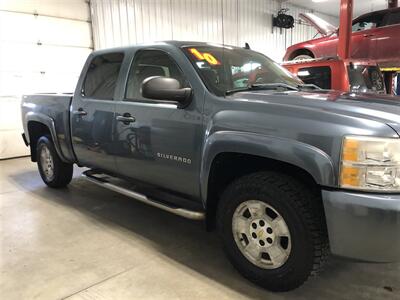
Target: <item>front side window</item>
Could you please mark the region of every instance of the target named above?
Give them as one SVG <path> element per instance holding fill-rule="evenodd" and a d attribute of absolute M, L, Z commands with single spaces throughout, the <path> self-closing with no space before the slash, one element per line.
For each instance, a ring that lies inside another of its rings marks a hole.
<path fill-rule="evenodd" d="M 180 83 L 181 87 L 187 87 L 188 85 L 184 77 L 182 72 L 172 58 L 165 52 L 158 50 L 144 50 L 136 54 L 132 65 L 129 74 L 125 98 L 128 100 L 146 100 L 141 93 L 141 85 L 146 78 L 156 76 L 162 76 L 177 79 Z"/>
<path fill-rule="evenodd" d="M 205 84 L 210 91 L 219 96 L 225 95 L 227 91 L 237 90 L 256 84 L 284 83 L 289 85 L 296 86 L 303 83 L 301 81 L 284 68 L 267 57 L 257 52 L 247 49 L 231 47 L 213 46 L 202 46 L 184 47 L 183 50 L 189 58 Z"/>
<path fill-rule="evenodd" d="M 122 63 L 124 55 L 123 53 L 107 53 L 109 54 L 100 55 L 93 58 L 89 66 L 84 82 L 82 90 L 82 96 L 97 99 L 113 99 L 116 86 L 117 80 Z"/>
<path fill-rule="evenodd" d="M 377 25 L 373 22 L 361 21 L 356 23 L 352 26 L 352 30 L 353 32 L 366 30 L 377 27 L 375 26 Z"/>
<path fill-rule="evenodd" d="M 380 13 L 381 14 L 372 14 L 365 17 L 361 19 L 358 19 L 358 21 L 352 25 L 352 31 L 354 32 L 366 30 L 376 28 L 383 26 L 383 22 L 384 14 Z"/>
<path fill-rule="evenodd" d="M 323 89 L 331 89 L 331 70 L 329 66 L 319 66 L 317 67 L 299 68 L 297 75 L 304 83 L 309 84 L 313 84 Z"/>

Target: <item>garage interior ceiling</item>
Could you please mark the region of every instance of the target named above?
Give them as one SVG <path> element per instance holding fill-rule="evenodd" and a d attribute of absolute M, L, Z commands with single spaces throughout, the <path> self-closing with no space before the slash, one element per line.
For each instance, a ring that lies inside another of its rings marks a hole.
<path fill-rule="evenodd" d="M 296 24 L 295 28 L 287 30 L 272 29 L 272 14 L 276 15 L 279 9 L 284 7 L 289 8 L 289 13 L 297 19 L 300 12 L 309 12 L 310 9 L 300 8 L 287 2 L 260 0 L 172 0 L 168 1 L 160 0 L 147 1 L 143 0 L 117 0 L 113 1 L 91 0 L 91 11 L 93 26 L 93 34 L 95 49 L 105 48 L 161 40 L 188 40 L 203 41 L 241 46 L 248 42 L 251 48 L 264 53 L 277 61 L 281 61 L 286 48 L 292 44 L 313 38 L 317 32 L 311 26 Z M 320 14 L 319 16 L 336 25 L 339 19 L 332 16 Z"/>
<path fill-rule="evenodd" d="M 284 0 L 281 2 L 287 2 L 299 6 L 311 9 L 337 17 L 339 16 L 340 6 L 340 0 Z M 388 4 L 387 0 L 354 0 L 353 15 L 355 17 L 368 12 L 373 11 L 379 10 L 387 8 Z"/>

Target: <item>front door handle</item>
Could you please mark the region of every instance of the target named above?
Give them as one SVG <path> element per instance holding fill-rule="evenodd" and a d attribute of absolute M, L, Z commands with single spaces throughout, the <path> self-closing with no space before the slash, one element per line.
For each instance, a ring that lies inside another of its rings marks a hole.
<path fill-rule="evenodd" d="M 375 35 L 373 34 L 363 34 L 364 37 L 372 37 Z"/>
<path fill-rule="evenodd" d="M 86 116 L 87 114 L 87 112 L 82 109 L 84 108 L 79 108 L 78 110 L 71 112 L 75 115 L 82 116 Z"/>
<path fill-rule="evenodd" d="M 117 116 L 116 119 L 118 121 L 124 123 L 122 124 L 129 125 L 131 123 L 135 122 L 137 120 L 128 113 L 126 113 L 121 116 Z"/>

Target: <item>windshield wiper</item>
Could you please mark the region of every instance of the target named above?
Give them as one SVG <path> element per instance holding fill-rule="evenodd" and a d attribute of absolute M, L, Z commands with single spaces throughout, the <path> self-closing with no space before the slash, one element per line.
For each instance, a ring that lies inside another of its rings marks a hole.
<path fill-rule="evenodd" d="M 225 93 L 226 95 L 230 95 L 234 93 L 239 92 L 257 90 L 289 90 L 298 91 L 299 89 L 300 88 L 284 83 L 266 83 L 264 84 L 253 84 L 243 88 L 228 90 Z"/>
<path fill-rule="evenodd" d="M 301 90 L 321 90 L 323 89 L 318 86 L 314 84 L 300 84 L 296 86 Z"/>

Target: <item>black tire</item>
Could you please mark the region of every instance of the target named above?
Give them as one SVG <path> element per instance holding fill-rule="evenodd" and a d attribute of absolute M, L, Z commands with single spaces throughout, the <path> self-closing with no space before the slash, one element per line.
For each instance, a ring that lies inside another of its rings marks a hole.
<path fill-rule="evenodd" d="M 73 164 L 64 163 L 59 157 L 55 149 L 52 139 L 48 136 L 43 136 L 38 139 L 37 144 L 36 152 L 37 156 L 37 163 L 39 172 L 42 179 L 47 186 L 54 188 L 61 188 L 67 186 L 71 182 L 73 174 Z M 51 177 L 46 172 L 43 165 L 43 159 L 41 153 L 46 149 L 48 149 L 52 162 L 53 168 L 53 172 Z"/>
<path fill-rule="evenodd" d="M 313 192 L 300 182 L 286 175 L 275 172 L 259 172 L 239 178 L 229 185 L 224 192 L 219 202 L 217 214 L 218 227 L 225 250 L 229 259 L 235 268 L 245 277 L 254 283 L 271 291 L 286 291 L 294 289 L 303 284 L 309 276 L 317 273 L 321 268 L 329 253 L 329 248 L 324 215 L 322 205 L 317 192 Z M 235 210 L 244 202 L 251 199 L 262 201 L 275 209 L 283 218 L 290 233 L 291 247 L 287 260 L 279 267 L 272 269 L 261 268 L 247 259 L 236 244 L 232 227 L 232 220 Z"/>

